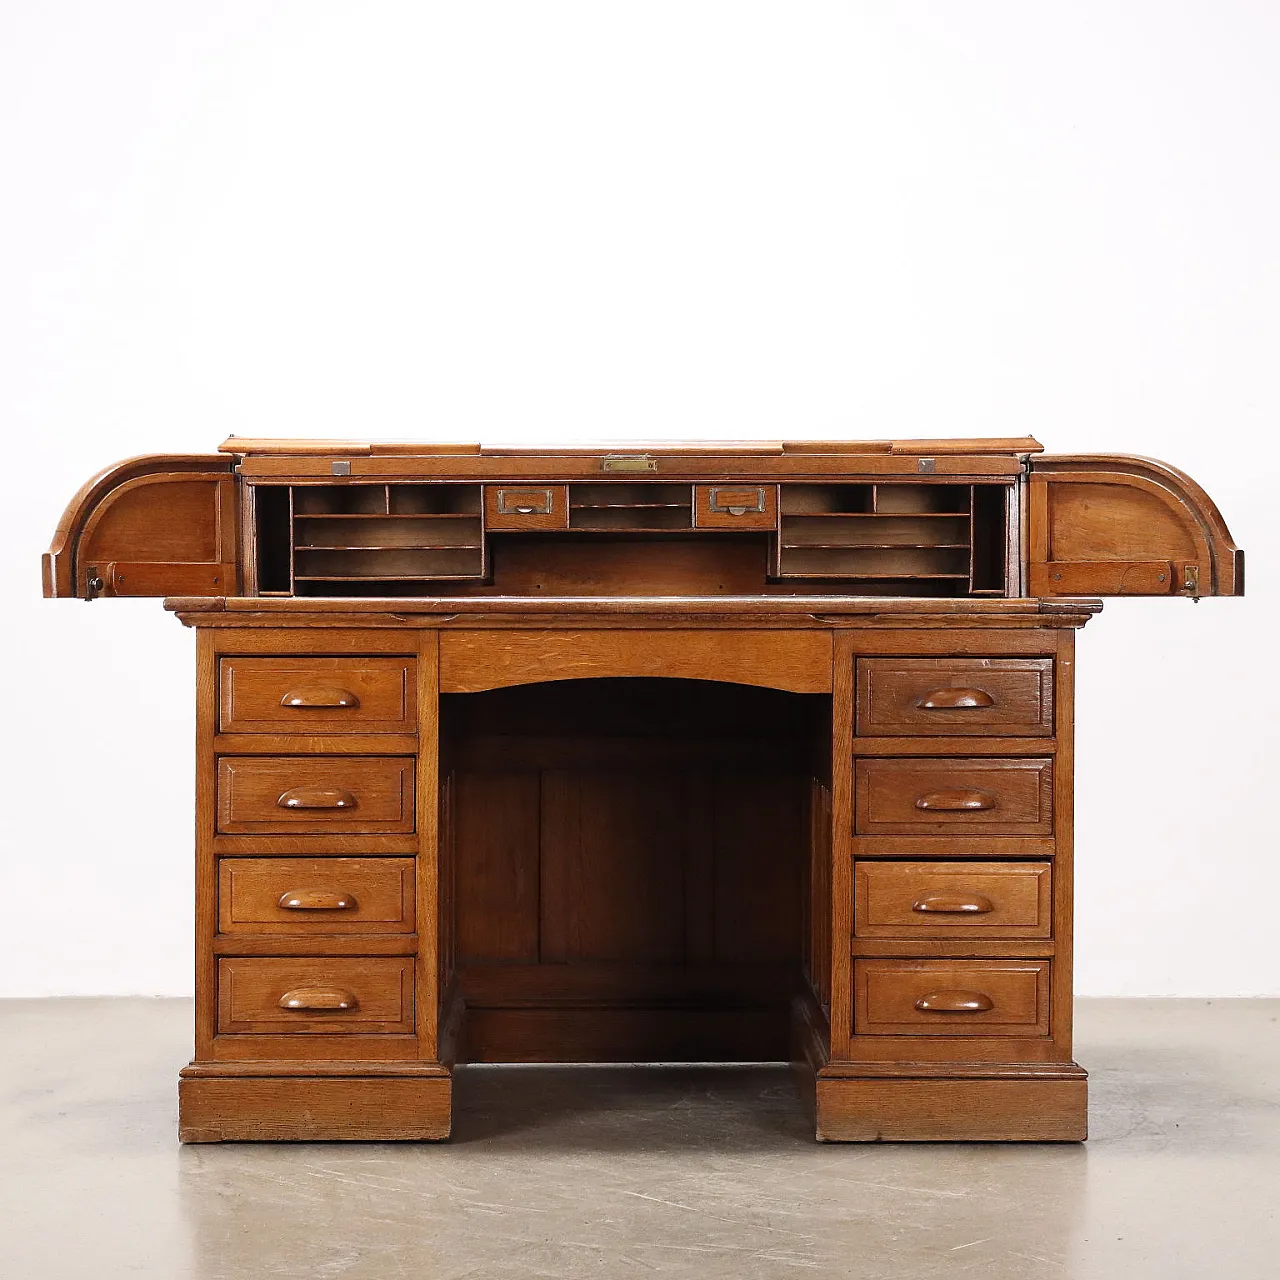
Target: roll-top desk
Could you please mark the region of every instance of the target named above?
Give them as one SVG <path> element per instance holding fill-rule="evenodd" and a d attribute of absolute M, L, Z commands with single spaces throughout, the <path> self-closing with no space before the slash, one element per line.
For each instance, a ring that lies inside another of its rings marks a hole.
<path fill-rule="evenodd" d="M 1241 595 L 1244 561 L 1212 501 L 1188 477 L 1158 462 L 1119 456 L 1045 457 L 1034 439 L 690 445 L 602 450 L 232 439 L 214 456 L 142 457 L 103 471 L 72 500 L 43 564 L 48 597 L 156 596 L 197 632 L 196 1053 L 179 1080 L 181 1139 L 442 1139 L 450 1134 L 452 1069 L 461 1062 L 793 1061 L 826 1140 L 1084 1139 L 1087 1078 L 1072 1056 L 1073 666 L 1075 634 L 1108 595 Z"/>

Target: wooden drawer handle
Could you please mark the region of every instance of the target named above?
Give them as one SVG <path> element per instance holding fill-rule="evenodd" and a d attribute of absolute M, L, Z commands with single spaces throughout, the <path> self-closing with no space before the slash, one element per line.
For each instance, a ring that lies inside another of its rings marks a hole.
<path fill-rule="evenodd" d="M 916 1000 L 914 1009 L 923 1012 L 958 1013 L 974 1013 L 990 1011 L 994 1008 L 994 1002 L 989 996 L 981 992 L 962 990 L 942 990 L 925 995 Z"/>
<path fill-rule="evenodd" d="M 294 810 L 313 810 L 347 809 L 356 807 L 357 801 L 353 794 L 348 791 L 339 789 L 329 789 L 311 786 L 299 786 L 281 794 L 276 803 L 279 808 Z"/>
<path fill-rule="evenodd" d="M 994 910 L 994 905 L 986 896 L 974 894 L 967 897 L 948 893 L 933 893 L 916 900 L 912 905 L 912 911 L 922 913 L 959 914 L 977 914 L 988 913 Z"/>
<path fill-rule="evenodd" d="M 357 997 L 352 993 L 338 988 L 318 987 L 304 987 L 288 991 L 280 997 L 279 1008 L 294 1011 L 350 1011 L 359 1008 Z"/>
<path fill-rule="evenodd" d="M 932 710 L 941 709 L 952 710 L 989 708 L 995 705 L 995 699 L 983 689 L 957 687 L 938 689 L 923 695 L 916 701 L 915 706 L 920 709 Z"/>
<path fill-rule="evenodd" d="M 280 706 L 299 709 L 318 708 L 357 708 L 361 705 L 359 698 L 355 693 L 336 687 L 307 686 L 291 690 L 282 697 Z"/>
<path fill-rule="evenodd" d="M 990 810 L 996 808 L 996 800 L 991 794 L 976 790 L 942 790 L 924 794 L 915 801 L 915 808 L 928 811 L 977 811 Z"/>
<path fill-rule="evenodd" d="M 280 909 L 291 910 L 317 910 L 324 911 L 353 910 L 358 906 L 354 895 L 334 892 L 314 888 L 304 889 L 286 891 L 280 898 L 277 905 Z"/>

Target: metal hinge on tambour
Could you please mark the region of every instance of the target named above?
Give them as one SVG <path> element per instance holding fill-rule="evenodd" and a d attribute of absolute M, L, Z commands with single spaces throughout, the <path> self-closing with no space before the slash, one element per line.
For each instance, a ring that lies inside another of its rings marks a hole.
<path fill-rule="evenodd" d="M 1194 603 L 1198 603 L 1200 598 L 1199 577 L 1199 564 L 1184 564 L 1181 587 L 1184 592 L 1192 597 Z"/>
<path fill-rule="evenodd" d="M 656 472 L 658 468 L 658 459 L 650 455 L 605 455 L 601 460 L 601 470 L 609 472 Z"/>

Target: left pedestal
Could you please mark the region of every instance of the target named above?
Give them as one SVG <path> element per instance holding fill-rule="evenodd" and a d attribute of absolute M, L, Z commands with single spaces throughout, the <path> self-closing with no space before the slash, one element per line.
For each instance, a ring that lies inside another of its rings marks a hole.
<path fill-rule="evenodd" d="M 450 1136 L 452 1075 L 439 1050 L 441 973 L 451 966 L 438 926 L 437 633 L 413 628 L 271 625 L 265 619 L 199 620 L 198 626 L 196 855 L 197 884 L 195 1057 L 178 1082 L 181 1141 L 432 1140 Z"/>

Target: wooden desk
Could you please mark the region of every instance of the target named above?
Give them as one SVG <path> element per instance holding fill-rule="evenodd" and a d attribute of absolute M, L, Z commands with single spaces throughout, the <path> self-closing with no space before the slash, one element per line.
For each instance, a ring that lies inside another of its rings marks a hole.
<path fill-rule="evenodd" d="M 794 1061 L 825 1140 L 1084 1139 L 1087 1083 L 1071 1047 L 1073 678 L 1075 632 L 1101 605 L 1085 596 L 1241 594 L 1244 563 L 1214 505 L 1188 478 L 1158 463 L 1114 457 L 1042 458 L 1034 440 L 693 446 L 620 453 L 232 440 L 218 457 L 139 459 L 103 473 L 73 499 L 44 564 L 48 596 L 156 595 L 198 634 L 196 1055 L 180 1081 L 181 1140 L 447 1138 L 453 1065 L 461 1062 Z"/>

